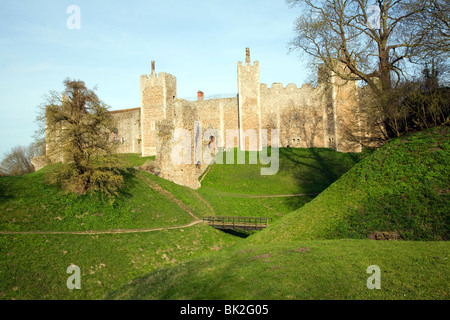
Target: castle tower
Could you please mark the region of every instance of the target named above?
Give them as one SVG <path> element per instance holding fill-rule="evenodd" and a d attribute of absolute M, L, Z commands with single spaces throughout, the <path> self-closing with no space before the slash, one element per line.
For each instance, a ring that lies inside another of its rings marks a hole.
<path fill-rule="evenodd" d="M 253 65 L 251 64 L 249 48 L 246 48 L 246 60 L 244 66 L 240 60 L 238 63 L 238 104 L 239 126 L 239 145 L 241 150 L 248 150 L 250 151 L 261 150 L 261 116 L 259 66 L 259 62 L 255 60 Z"/>
<path fill-rule="evenodd" d="M 155 71 L 155 62 L 152 61 L 151 75 L 142 75 L 140 79 L 141 103 L 141 144 L 142 156 L 152 156 L 156 154 L 156 123 L 161 120 L 166 119 L 169 107 L 176 98 L 176 78 L 170 74 L 162 72 L 157 75 Z"/>
<path fill-rule="evenodd" d="M 352 80 L 346 80 L 342 78 L 334 72 L 329 70 L 324 65 L 319 68 L 318 78 L 319 84 L 323 90 L 323 104 L 324 128 L 324 145 L 337 151 L 346 152 L 361 152 L 360 135 L 360 124 L 357 92 L 358 92 L 357 82 Z M 345 75 L 349 75 L 349 69 L 343 64 L 338 62 L 336 67 L 339 74 Z"/>
<path fill-rule="evenodd" d="M 352 80 L 345 80 L 336 75 L 333 75 L 333 90 L 335 110 L 336 146 L 336 151 L 347 152 L 361 152 L 362 150 L 360 142 L 360 126 L 358 100 L 357 93 L 358 91 L 357 82 Z M 349 69 L 343 64 L 339 64 L 338 67 L 339 73 L 349 75 L 350 73 Z"/>

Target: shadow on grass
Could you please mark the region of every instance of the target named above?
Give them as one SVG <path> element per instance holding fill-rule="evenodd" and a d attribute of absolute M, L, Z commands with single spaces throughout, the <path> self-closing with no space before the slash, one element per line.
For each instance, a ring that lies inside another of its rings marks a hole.
<path fill-rule="evenodd" d="M 284 148 L 279 150 L 283 157 L 284 162 L 282 165 L 292 171 L 298 187 L 298 193 L 304 193 L 319 194 L 327 188 L 362 159 L 359 155 L 349 153 L 347 154 L 339 153 L 331 149 L 319 148 L 298 149 L 290 148 Z M 314 199 L 316 195 L 310 195 L 308 196 L 288 197 L 284 199 L 286 205 L 295 210 L 301 207 L 306 203 Z"/>
<path fill-rule="evenodd" d="M 238 230 L 234 230 L 228 229 L 230 230 L 219 230 L 222 232 L 229 234 L 233 236 L 239 237 L 244 239 L 248 237 L 253 234 L 254 234 L 255 231 L 248 231 Z"/>
<path fill-rule="evenodd" d="M 124 184 L 120 190 L 120 196 L 123 197 L 132 197 L 133 195 L 130 191 L 138 184 L 137 179 L 139 179 L 136 174 L 139 171 L 133 168 L 128 168 L 128 169 L 121 172 L 122 176 L 124 180 Z"/>
<path fill-rule="evenodd" d="M 7 187 L 8 184 L 7 179 L 9 178 L 3 177 L 1 178 L 0 179 L 0 201 L 5 201 L 9 199 L 12 199 L 12 193 L 8 192 L 8 188 Z"/>

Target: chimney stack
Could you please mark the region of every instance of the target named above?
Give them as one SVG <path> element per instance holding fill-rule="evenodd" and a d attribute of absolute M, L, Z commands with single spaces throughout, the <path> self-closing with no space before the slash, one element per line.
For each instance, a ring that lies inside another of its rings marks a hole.
<path fill-rule="evenodd" d="M 151 72 L 152 74 L 155 73 L 155 61 L 151 61 Z"/>
<path fill-rule="evenodd" d="M 203 101 L 204 99 L 204 93 L 202 91 L 198 91 L 198 101 Z"/>

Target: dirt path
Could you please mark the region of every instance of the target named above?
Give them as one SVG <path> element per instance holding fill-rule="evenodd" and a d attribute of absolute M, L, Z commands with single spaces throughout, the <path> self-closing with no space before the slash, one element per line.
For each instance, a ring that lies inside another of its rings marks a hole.
<path fill-rule="evenodd" d="M 232 197 L 242 197 L 255 198 L 259 198 L 278 197 L 287 197 L 304 196 L 319 195 L 319 193 L 301 193 L 299 194 L 291 194 L 273 195 L 251 195 L 235 194 L 229 195 Z"/>
<path fill-rule="evenodd" d="M 191 190 L 190 188 L 191 193 L 192 193 L 201 201 L 208 207 L 212 214 L 213 215 L 215 216 L 216 215 L 214 210 L 212 206 L 197 192 L 195 190 Z"/>
<path fill-rule="evenodd" d="M 182 201 L 178 199 L 170 192 L 164 189 L 159 185 L 155 182 L 147 178 L 144 178 L 144 180 L 149 186 L 149 187 L 153 189 L 165 197 L 174 202 L 183 210 L 189 214 L 195 220 L 200 221 L 200 219 L 192 213 L 189 209 Z"/>
<path fill-rule="evenodd" d="M 43 235 L 88 235 L 109 234 L 144 233 L 164 230 L 179 229 L 190 227 L 203 222 L 202 220 L 197 220 L 185 225 L 166 227 L 155 228 L 143 229 L 121 229 L 97 231 L 0 231 L 0 235 L 30 234 Z"/>
<path fill-rule="evenodd" d="M 0 231 L 0 235 L 30 234 L 43 235 L 86 235 L 111 234 L 121 234 L 155 232 L 155 231 L 179 229 L 191 227 L 203 222 L 200 218 L 199 218 L 180 200 L 175 197 L 172 193 L 165 189 L 155 182 L 147 178 L 142 179 L 147 183 L 148 186 L 170 200 L 176 203 L 180 208 L 191 216 L 195 220 L 188 224 L 176 226 L 140 229 L 121 229 L 93 231 Z M 299 196 L 318 195 L 319 193 L 286 194 L 282 195 L 257 195 L 237 194 L 222 192 L 218 192 L 214 190 L 217 195 L 221 195 L 231 197 L 263 198 L 266 197 L 292 197 Z M 213 208 L 200 194 L 193 190 L 190 191 L 207 206 L 214 216 L 215 212 Z"/>
<path fill-rule="evenodd" d="M 304 193 L 288 194 L 268 195 L 257 195 L 241 194 L 237 194 L 219 191 L 212 189 L 206 187 L 205 189 L 211 190 L 213 192 L 217 195 L 219 196 L 234 197 L 257 198 L 269 198 L 274 197 L 272 198 L 286 197 L 307 196 L 315 196 L 321 194 L 319 193 Z"/>
<path fill-rule="evenodd" d="M 148 185 L 151 188 L 170 200 L 176 203 L 181 209 L 189 214 L 194 220 L 194 221 L 188 224 L 176 226 L 142 229 L 121 229 L 97 231 L 0 231 L 0 235 L 30 234 L 43 235 L 65 235 L 87 235 L 110 234 L 142 233 L 158 231 L 165 230 L 169 230 L 187 228 L 203 222 L 203 221 L 190 211 L 188 207 L 180 200 L 175 197 L 172 193 L 164 189 L 159 185 L 155 182 L 150 180 L 151 179 L 144 178 L 144 180 Z M 211 206 L 202 198 L 198 195 L 199 199 L 206 203 L 212 211 L 213 210 Z"/>

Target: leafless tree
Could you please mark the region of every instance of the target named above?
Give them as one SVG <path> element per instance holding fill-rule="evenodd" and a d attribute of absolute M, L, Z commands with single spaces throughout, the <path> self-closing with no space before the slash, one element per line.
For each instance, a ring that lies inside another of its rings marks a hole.
<path fill-rule="evenodd" d="M 21 175 L 29 173 L 34 172 L 34 168 L 32 164 L 31 165 L 31 160 L 34 156 L 39 155 L 39 150 L 35 147 L 32 143 L 29 147 L 17 146 L 13 148 L 5 154 L 3 159 L 0 165 L 0 172 L 4 175 Z"/>
<path fill-rule="evenodd" d="M 290 42 L 291 50 L 299 49 L 310 57 L 313 64 L 321 64 L 344 80 L 362 81 L 370 88 L 375 97 L 376 105 L 372 115 L 387 117 L 401 112 L 391 102 L 393 98 L 392 91 L 409 78 L 414 64 L 424 63 L 436 60 L 447 61 L 449 52 L 449 0 L 286 0 L 293 6 L 300 6 L 302 14 L 295 22 L 296 37 Z M 395 118 L 388 121 L 393 122 Z"/>

